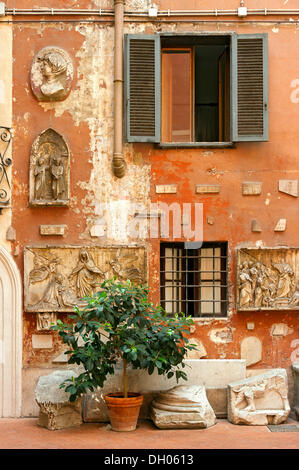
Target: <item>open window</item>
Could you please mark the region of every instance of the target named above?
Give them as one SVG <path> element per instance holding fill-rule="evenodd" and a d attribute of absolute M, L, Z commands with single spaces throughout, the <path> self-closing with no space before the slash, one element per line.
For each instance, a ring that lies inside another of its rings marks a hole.
<path fill-rule="evenodd" d="M 267 35 L 203 35 L 171 35 L 164 34 L 150 36 L 126 35 L 125 80 L 126 134 L 128 142 L 155 142 L 164 145 L 179 145 L 190 146 L 204 144 L 227 144 L 240 141 L 259 141 L 268 140 L 268 102 L 267 79 Z"/>

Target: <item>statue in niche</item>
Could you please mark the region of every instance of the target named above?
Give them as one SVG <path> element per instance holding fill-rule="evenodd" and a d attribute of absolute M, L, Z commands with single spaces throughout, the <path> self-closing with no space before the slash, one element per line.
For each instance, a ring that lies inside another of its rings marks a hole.
<path fill-rule="evenodd" d="M 76 277 L 76 288 L 78 297 L 82 298 L 86 296 L 90 295 L 94 292 L 94 288 L 100 285 L 99 278 L 101 277 L 105 279 L 105 273 L 98 268 L 95 264 L 91 256 L 85 248 L 81 248 L 79 255 L 79 260 L 75 268 L 70 275 L 69 278 Z"/>
<path fill-rule="evenodd" d="M 73 78 L 73 65 L 67 52 L 60 48 L 50 46 L 42 49 L 34 58 L 31 69 L 31 88 L 36 97 L 40 101 L 60 101 L 66 98 L 70 91 Z"/>
<path fill-rule="evenodd" d="M 67 205 L 69 201 L 69 153 L 68 148 L 63 138 L 57 132 L 52 129 L 48 129 L 40 134 L 33 143 L 30 158 L 30 205 Z"/>

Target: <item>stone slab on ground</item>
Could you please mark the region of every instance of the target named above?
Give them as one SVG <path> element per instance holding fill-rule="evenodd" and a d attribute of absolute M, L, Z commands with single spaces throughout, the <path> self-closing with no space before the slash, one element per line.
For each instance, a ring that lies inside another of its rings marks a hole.
<path fill-rule="evenodd" d="M 201 385 L 205 386 L 208 399 L 217 417 L 223 418 L 227 416 L 227 408 L 226 391 L 228 383 L 245 378 L 246 376 L 246 360 L 206 359 L 190 359 L 185 361 L 186 366 L 185 371 L 188 377 L 188 381 L 180 380 L 178 384 L 175 378 L 168 379 L 164 376 L 159 376 L 156 371 L 150 376 L 146 371 L 128 369 L 128 383 L 131 392 L 139 392 L 143 394 L 144 400 L 140 412 L 140 418 L 147 418 L 149 415 L 149 408 L 152 401 L 161 391 L 168 390 L 178 385 Z M 122 390 L 122 367 L 117 367 L 113 376 L 109 376 L 103 388 L 97 392 L 90 392 L 84 397 L 83 406 L 83 420 L 86 422 L 109 422 L 109 417 L 104 398 L 106 394 Z"/>
<path fill-rule="evenodd" d="M 207 428 L 216 424 L 216 416 L 206 396 L 205 388 L 202 385 L 194 386 L 177 386 L 168 391 L 161 392 L 151 404 L 150 416 L 156 426 L 161 429 L 190 429 Z"/>
<path fill-rule="evenodd" d="M 292 368 L 294 380 L 294 406 L 295 414 L 298 421 L 299 419 L 299 362 L 295 362 L 292 364 Z"/>
<path fill-rule="evenodd" d="M 290 413 L 290 407 L 288 399 L 288 395 L 287 374 L 285 369 L 273 369 L 258 375 L 256 375 L 249 378 L 234 382 L 228 385 L 228 420 L 234 424 L 259 425 L 280 424 L 286 421 Z"/>
<path fill-rule="evenodd" d="M 69 399 L 70 394 L 61 389 L 60 386 L 65 380 L 70 379 L 77 376 L 77 375 L 73 370 L 57 370 L 48 375 L 39 378 L 35 391 L 35 399 L 40 409 L 39 414 L 38 425 L 45 427 L 50 430 L 55 430 L 78 426 L 82 424 L 82 414 L 81 399 L 78 399 L 74 402 L 70 402 Z"/>

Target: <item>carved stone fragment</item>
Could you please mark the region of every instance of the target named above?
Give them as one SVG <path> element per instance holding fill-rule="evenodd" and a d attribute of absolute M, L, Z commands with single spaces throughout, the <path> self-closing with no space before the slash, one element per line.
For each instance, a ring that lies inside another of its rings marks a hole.
<path fill-rule="evenodd" d="M 24 285 L 25 307 L 26 311 L 39 313 L 50 312 L 66 312 L 73 311 L 75 304 L 82 307 L 87 303 L 82 299 L 87 295 L 94 293 L 105 279 L 111 279 L 115 276 L 122 281 L 129 279 L 133 282 L 140 284 L 146 282 L 145 265 L 145 251 L 143 247 L 127 248 L 129 247 L 115 248 L 92 246 L 88 247 L 72 246 L 48 246 L 44 247 L 24 247 Z"/>
<path fill-rule="evenodd" d="M 253 365 L 261 361 L 262 357 L 262 344 L 258 337 L 251 336 L 251 337 L 244 338 L 241 342 L 241 359 L 245 359 L 246 361 L 246 365 L 247 367 L 251 365 Z"/>
<path fill-rule="evenodd" d="M 299 362 L 295 362 L 292 364 L 292 368 L 294 380 L 294 408 L 297 420 L 299 420 Z"/>
<path fill-rule="evenodd" d="M 286 230 L 286 223 L 287 223 L 286 219 L 279 219 L 279 220 L 276 225 L 274 229 L 274 231 L 276 231 L 281 232 Z"/>
<path fill-rule="evenodd" d="M 242 187 L 242 194 L 245 195 L 260 195 L 262 191 L 262 182 L 243 182 Z"/>
<path fill-rule="evenodd" d="M 220 185 L 214 184 L 197 184 L 195 190 L 196 194 L 216 194 L 220 192 Z"/>
<path fill-rule="evenodd" d="M 295 248 L 263 248 L 259 249 L 251 248 L 243 248 L 238 250 L 237 261 L 237 302 L 238 310 L 290 310 L 299 308 L 299 249 Z"/>
<path fill-rule="evenodd" d="M 177 193 L 177 186 L 176 184 L 164 185 L 160 184 L 162 185 L 156 185 L 156 193 L 159 194 L 173 194 Z"/>
<path fill-rule="evenodd" d="M 258 425 L 277 424 L 281 424 L 287 420 L 290 412 L 290 407 L 288 398 L 287 375 L 285 369 L 273 369 L 262 374 L 232 383 L 228 385 L 228 420 L 234 424 Z"/>
<path fill-rule="evenodd" d="M 34 141 L 32 147 L 30 157 L 30 180 L 29 203 L 34 206 L 49 206 L 47 205 L 63 206 L 69 204 L 69 152 L 68 147 L 62 136 L 50 128 L 41 133 Z"/>
<path fill-rule="evenodd" d="M 294 197 L 298 197 L 298 181 L 296 180 L 279 180 L 279 191 L 285 193 Z"/>
<path fill-rule="evenodd" d="M 69 401 L 69 394 L 62 389 L 60 389 L 60 384 L 66 380 L 78 376 L 73 370 L 60 370 L 39 378 L 37 386 L 35 390 L 35 398 L 40 410 L 38 422 L 37 424 L 50 430 L 56 430 L 78 426 L 82 424 L 82 420 L 81 399 L 77 399 L 74 403 Z"/>
<path fill-rule="evenodd" d="M 177 386 L 170 390 L 160 393 L 156 399 L 152 402 L 151 411 L 151 418 L 156 426 L 161 429 L 184 428 L 207 428 L 216 424 L 216 416 L 210 404 L 207 399 L 206 394 L 205 387 L 201 385 L 194 385 L 192 386 Z"/>
<path fill-rule="evenodd" d="M 66 227 L 66 225 L 40 225 L 40 234 L 45 236 L 48 235 L 57 235 L 61 236 L 65 235 Z"/>
<path fill-rule="evenodd" d="M 30 77 L 32 90 L 38 101 L 45 101 L 52 102 L 64 100 L 68 95 L 71 88 L 73 77 L 73 64 L 67 52 L 61 48 L 51 46 L 42 48 L 34 58 L 32 64 Z"/>
<path fill-rule="evenodd" d="M 43 313 L 38 313 L 37 318 L 37 330 L 40 331 L 46 331 L 50 330 L 51 326 L 58 324 L 57 323 L 57 315 L 54 313 L 47 312 Z"/>
<path fill-rule="evenodd" d="M 251 231 L 254 232 L 261 232 L 262 230 L 261 226 L 258 220 L 257 219 L 253 219 L 251 222 Z"/>

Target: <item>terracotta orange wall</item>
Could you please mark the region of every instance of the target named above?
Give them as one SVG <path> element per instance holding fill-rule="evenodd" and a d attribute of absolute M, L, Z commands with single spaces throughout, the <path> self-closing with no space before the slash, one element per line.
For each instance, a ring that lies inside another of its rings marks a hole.
<path fill-rule="evenodd" d="M 263 343 L 263 360 L 254 367 L 290 367 L 293 340 L 299 338 L 298 323 L 298 311 L 237 313 L 235 309 L 235 250 L 239 244 L 253 245 L 260 239 L 265 246 L 274 247 L 278 245 L 299 246 L 298 199 L 278 192 L 278 179 L 299 179 L 298 152 L 299 105 L 291 102 L 291 81 L 299 77 L 299 60 L 298 35 L 295 25 L 276 26 L 272 24 L 244 24 L 234 23 L 230 25 L 201 25 L 196 28 L 205 31 L 235 31 L 239 33 L 269 33 L 269 97 L 270 140 L 264 143 L 239 143 L 232 149 L 199 149 L 163 150 L 149 144 L 134 144 L 133 155 L 142 155 L 143 160 L 151 165 L 151 182 L 150 195 L 151 201 L 204 203 L 204 221 L 203 232 L 205 241 L 228 241 L 230 260 L 231 306 L 233 315 L 227 320 L 217 320 L 198 323 L 193 336 L 202 341 L 207 351 L 207 358 L 240 358 L 240 343 L 246 336 L 257 336 Z M 41 48 L 50 45 L 62 47 L 73 57 L 75 69 L 78 65 L 76 53 L 82 45 L 83 39 L 72 24 L 57 27 L 47 26 L 33 28 L 22 23 L 13 26 L 14 36 L 14 51 L 13 126 L 16 130 L 13 145 L 14 177 L 13 200 L 13 225 L 17 233 L 15 260 L 23 273 L 23 246 L 30 244 L 83 244 L 80 236 L 86 227 L 86 215 L 82 201 L 88 192 L 76 184 L 78 180 L 88 181 L 93 168 L 90 162 L 90 133 L 86 122 L 75 125 L 73 117 L 66 111 L 58 118 L 52 110 L 42 110 L 30 91 L 29 74 L 32 58 Z M 38 134 L 50 126 L 63 135 L 71 150 L 71 194 L 77 196 L 72 201 L 69 208 L 28 208 L 29 158 L 32 143 Z M 34 314 L 24 313 L 24 365 L 45 365 L 63 348 L 55 339 L 53 351 L 32 352 L 31 335 L 36 332 L 36 318 Z M 150 286 L 155 300 L 159 302 L 159 240 L 148 241 L 148 262 Z M 67 238 L 40 237 L 39 224 L 63 224 L 68 225 Z M 195 183 L 216 183 L 221 185 L 220 194 L 203 197 L 195 194 Z M 243 181 L 262 181 L 263 187 L 261 196 L 242 196 L 241 187 Z M 209 333 L 216 328 L 231 328 L 232 340 L 224 344 L 217 344 L 210 340 Z M 155 184 L 178 184 L 178 194 L 160 196 L 155 193 Z M 271 326 L 276 323 L 286 323 L 292 332 L 284 337 L 272 337 L 270 333 Z M 65 1 L 63 7 L 68 8 L 94 8 L 97 3 L 85 1 L 77 2 Z M 182 9 L 182 1 L 162 0 L 158 3 L 161 8 Z M 274 228 L 279 218 L 287 218 L 287 231 L 275 234 Z M 213 8 L 235 8 L 238 2 L 218 1 L 213 3 Z M 262 225 L 262 232 L 258 234 L 252 233 L 250 223 L 256 217 Z M 284 2 L 278 1 L 264 2 L 266 7 L 284 8 Z M 61 1 L 39 2 L 40 6 L 61 7 Z M 184 9 L 199 8 L 198 2 L 184 2 Z M 18 2 L 18 8 L 31 8 L 32 0 Z M 190 24 L 180 24 L 176 27 L 181 31 L 192 31 Z M 261 2 L 250 0 L 246 5 L 250 8 L 261 7 Z M 256 328 L 252 331 L 247 330 L 247 322 L 254 322 Z M 200 8 L 211 8 L 210 1 L 200 3 Z M 287 8 L 297 8 L 296 1 L 289 1 Z M 207 216 L 214 216 L 214 225 L 207 224 Z M 154 28 L 147 24 L 145 32 L 153 32 Z M 7 7 L 16 6 L 13 1 L 8 1 Z M 77 74 L 72 87 L 77 88 Z M 106 1 L 107 7 L 113 3 Z"/>

